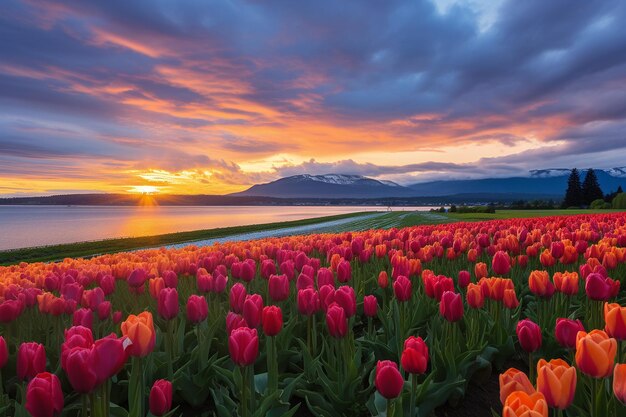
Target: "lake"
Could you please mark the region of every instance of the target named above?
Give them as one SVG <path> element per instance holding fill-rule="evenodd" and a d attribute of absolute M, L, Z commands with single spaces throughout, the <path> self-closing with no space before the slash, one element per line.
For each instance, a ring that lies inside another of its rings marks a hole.
<path fill-rule="evenodd" d="M 168 206 L 0 206 L 0 250 L 37 246 L 124 237 L 133 237 L 223 227 L 286 221 L 325 216 L 361 211 L 384 211 L 387 207 L 379 206 L 196 206 L 191 207 Z M 428 210 L 432 207 L 394 207 L 393 211 L 410 210 Z"/>

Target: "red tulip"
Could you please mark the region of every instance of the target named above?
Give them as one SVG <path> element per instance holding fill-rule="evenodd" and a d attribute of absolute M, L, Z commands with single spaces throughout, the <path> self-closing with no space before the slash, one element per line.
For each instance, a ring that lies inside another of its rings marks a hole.
<path fill-rule="evenodd" d="M 0 369 L 4 368 L 8 360 L 8 350 L 6 342 L 3 336 L 0 336 Z M 0 395 L 2 395 L 1 392 Z"/>
<path fill-rule="evenodd" d="M 268 283 L 268 287 L 269 295 L 272 300 L 277 302 L 286 300 L 289 296 L 290 288 L 290 284 L 288 279 L 286 275 L 270 275 Z"/>
<path fill-rule="evenodd" d="M 564 243 L 559 241 L 560 242 L 552 242 L 550 249 L 550 250 L 552 257 L 557 259 L 562 257 L 565 251 L 565 247 Z"/>
<path fill-rule="evenodd" d="M 173 387 L 171 382 L 163 379 L 155 381 L 150 391 L 149 400 L 149 409 L 151 414 L 158 417 L 162 416 L 170 411 L 172 405 Z"/>
<path fill-rule="evenodd" d="M 232 361 L 239 366 L 244 366 L 253 365 L 258 355 L 259 341 L 256 329 L 253 329 L 245 327 L 240 327 L 231 331 L 228 341 L 229 347 L 229 351 Z"/>
<path fill-rule="evenodd" d="M 23 310 L 24 306 L 23 302 L 19 300 L 4 300 L 0 305 L 0 323 L 9 323 L 17 319 Z"/>
<path fill-rule="evenodd" d="M 410 300 L 412 293 L 412 284 L 410 280 L 405 276 L 401 275 L 396 278 L 393 284 L 394 293 L 396 298 L 400 302 L 404 302 Z"/>
<path fill-rule="evenodd" d="M 494 254 L 492 261 L 492 269 L 496 275 L 505 275 L 509 273 L 511 266 L 511 262 L 508 253 L 503 251 L 499 251 Z"/>
<path fill-rule="evenodd" d="M 317 287 L 320 288 L 324 285 L 330 285 L 334 287 L 335 283 L 335 281 L 333 271 L 327 268 L 320 268 L 317 273 Z"/>
<path fill-rule="evenodd" d="M 242 327 L 246 327 L 246 322 L 244 318 L 239 314 L 229 311 L 226 316 L 226 327 L 227 335 L 231 334 L 233 330 Z"/>
<path fill-rule="evenodd" d="M 387 360 L 377 362 L 375 378 L 375 384 L 378 391 L 383 397 L 389 400 L 397 397 L 401 394 L 404 384 L 404 380 L 398 369 L 398 365 L 394 362 Z"/>
<path fill-rule="evenodd" d="M 197 324 L 205 320 L 208 316 L 208 305 L 206 299 L 202 296 L 195 295 L 191 295 L 188 299 L 186 307 L 187 316 L 188 320 L 192 323 Z"/>
<path fill-rule="evenodd" d="M 92 392 L 99 382 L 94 367 L 92 349 L 78 346 L 65 352 L 63 368 L 73 389 L 78 392 L 84 394 Z"/>
<path fill-rule="evenodd" d="M 112 319 L 114 324 L 118 324 L 121 322 L 122 318 L 122 312 L 120 311 L 115 311 L 112 316 Z"/>
<path fill-rule="evenodd" d="M 579 331 L 585 331 L 583 324 L 580 320 L 573 320 L 565 318 L 559 318 L 556 320 L 555 335 L 556 339 L 561 346 L 571 349 L 574 349 L 576 346 L 576 336 Z"/>
<path fill-rule="evenodd" d="M 109 318 L 111 314 L 111 310 L 112 306 L 110 301 L 105 301 L 101 303 L 100 303 L 97 308 L 97 312 L 99 320 L 103 321 Z"/>
<path fill-rule="evenodd" d="M 36 375 L 29 383 L 26 389 L 26 402 L 25 407 L 30 414 L 34 417 L 51 417 L 58 416 L 62 411 L 64 403 L 64 398 L 59 379 L 56 375 L 46 372 L 41 372 Z"/>
<path fill-rule="evenodd" d="M 247 325 L 251 328 L 255 328 L 259 326 L 261 322 L 261 316 L 263 308 L 263 300 L 261 295 L 257 294 L 247 295 L 244 303 L 243 312 L 243 316 L 246 321 Z"/>
<path fill-rule="evenodd" d="M 440 313 L 446 320 L 450 322 L 454 322 L 459 321 L 463 317 L 464 311 L 463 303 L 461 295 L 457 293 L 451 291 L 447 291 L 443 293 L 442 298 L 439 305 L 439 309 Z"/>
<path fill-rule="evenodd" d="M 160 316 L 165 320 L 171 320 L 178 316 L 179 310 L 179 306 L 178 293 L 176 289 L 172 288 L 164 288 L 159 292 L 158 303 L 158 307 L 157 309 Z"/>
<path fill-rule="evenodd" d="M 402 367 L 406 372 L 414 374 L 422 374 L 426 371 L 428 364 L 429 352 L 426 344 L 421 337 L 416 337 L 412 336 L 404 341 L 404 349 L 401 356 L 401 363 Z"/>
<path fill-rule="evenodd" d="M 337 304 L 344 309 L 346 316 L 349 318 L 355 315 L 356 311 L 356 298 L 355 293 L 353 288 L 349 286 L 340 286 L 335 292 L 334 299 Z"/>
<path fill-rule="evenodd" d="M 365 316 L 370 317 L 375 317 L 377 314 L 377 306 L 378 308 L 376 296 L 372 295 L 368 295 L 364 297 L 364 312 Z"/>
<path fill-rule="evenodd" d="M 542 341 L 541 329 L 537 324 L 527 318 L 518 322 L 516 329 L 517 336 L 519 341 L 520 345 L 524 351 L 531 353 L 537 350 L 541 347 Z"/>
<path fill-rule="evenodd" d="M 266 259 L 262 261 L 261 266 L 261 276 L 266 279 L 268 279 L 277 272 L 276 267 L 275 261 L 270 259 Z"/>
<path fill-rule="evenodd" d="M 384 289 L 388 287 L 389 283 L 388 275 L 386 271 L 382 271 L 379 273 L 378 280 L 378 286 Z"/>
<path fill-rule="evenodd" d="M 145 269 L 141 268 L 133 270 L 127 279 L 127 282 L 130 287 L 134 287 L 136 288 L 144 286 L 145 282 L 149 277 Z"/>
<path fill-rule="evenodd" d="M 461 288 L 465 288 L 470 284 L 471 280 L 471 276 L 469 272 L 465 270 L 463 270 L 459 272 L 458 277 L 458 286 Z"/>
<path fill-rule="evenodd" d="M 83 307 L 87 307 L 91 309 L 91 310 L 95 312 L 99 304 L 105 300 L 105 296 L 103 290 L 99 287 L 89 290 L 85 290 L 83 293 L 82 303 Z"/>
<path fill-rule="evenodd" d="M 337 304 L 333 302 L 328 308 L 326 315 L 326 321 L 329 332 L 332 337 L 338 338 L 342 338 L 346 335 L 348 330 L 347 325 L 347 318 L 344 309 Z"/>
<path fill-rule="evenodd" d="M 264 333 L 268 336 L 275 336 L 281 331 L 283 324 L 283 320 L 282 311 L 280 307 L 276 306 L 265 306 L 262 311 L 262 325 Z"/>
<path fill-rule="evenodd" d="M 196 284 L 199 292 L 206 293 L 211 291 L 213 287 L 213 277 L 203 268 L 199 268 L 197 272 L 196 279 Z"/>
<path fill-rule="evenodd" d="M 83 326 L 87 328 L 91 329 L 93 324 L 93 312 L 86 308 L 82 308 L 76 310 L 73 314 L 73 326 Z"/>
<path fill-rule="evenodd" d="M 91 350 L 92 360 L 92 366 L 96 373 L 98 386 L 110 378 L 118 374 L 125 364 L 128 358 L 128 353 L 126 350 L 126 345 L 128 342 L 125 337 L 119 338 L 113 333 L 108 336 L 102 338 L 95 341 Z"/>
<path fill-rule="evenodd" d="M 240 283 L 235 283 L 231 289 L 229 299 L 231 310 L 236 313 L 242 313 L 247 294 L 246 288 Z"/>
<path fill-rule="evenodd" d="M 302 289 L 309 288 L 313 288 L 314 286 L 314 282 L 312 277 L 304 273 L 301 273 L 298 277 L 297 281 L 296 282 L 296 288 L 298 291 Z"/>
<path fill-rule="evenodd" d="M 28 380 L 35 377 L 37 374 L 45 371 L 46 363 L 46 355 L 44 346 L 35 342 L 25 342 L 20 345 L 17 357 L 17 371 L 18 379 L 23 380 Z"/>
<path fill-rule="evenodd" d="M 310 316 L 316 313 L 320 308 L 320 302 L 318 293 L 312 288 L 309 288 L 298 291 L 297 301 L 298 309 L 301 315 Z"/>
<path fill-rule="evenodd" d="M 334 286 L 330 285 L 324 285 L 319 290 L 318 294 L 319 296 L 320 306 L 325 312 L 330 305 L 334 302 L 335 290 Z"/>
<path fill-rule="evenodd" d="M 173 270 L 163 271 L 162 277 L 167 288 L 176 288 L 178 283 L 178 277 L 176 273 L 177 272 L 171 271 Z"/>
<path fill-rule="evenodd" d="M 602 301 L 607 301 L 619 291 L 619 281 L 613 281 L 612 279 L 604 277 L 598 273 L 591 273 L 586 277 L 585 290 L 587 295 L 591 300 Z M 616 286 L 617 291 L 614 290 Z"/>
<path fill-rule="evenodd" d="M 337 266 L 337 280 L 341 283 L 345 283 L 349 281 L 351 279 L 352 275 L 351 266 L 350 262 L 343 260 Z"/>

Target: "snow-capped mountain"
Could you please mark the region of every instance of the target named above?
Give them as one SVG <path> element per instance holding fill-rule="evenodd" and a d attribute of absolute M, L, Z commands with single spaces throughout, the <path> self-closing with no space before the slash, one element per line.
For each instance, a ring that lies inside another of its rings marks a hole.
<path fill-rule="evenodd" d="M 279 179 L 269 183 L 255 185 L 244 191 L 232 195 L 241 196 L 260 196 L 286 198 L 369 198 L 392 197 L 401 197 L 415 195 L 414 191 L 391 181 L 382 181 L 358 175 L 332 174 L 318 175 L 302 174 Z"/>

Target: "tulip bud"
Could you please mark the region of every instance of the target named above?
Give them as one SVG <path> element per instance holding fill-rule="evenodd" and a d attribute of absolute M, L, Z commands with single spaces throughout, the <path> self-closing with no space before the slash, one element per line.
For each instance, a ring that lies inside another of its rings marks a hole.
<path fill-rule="evenodd" d="M 462 299 L 460 294 L 451 291 L 447 291 L 443 293 L 439 306 L 440 313 L 446 320 L 450 322 L 454 322 L 459 321 L 463 317 L 464 311 Z"/>
<path fill-rule="evenodd" d="M 529 394 L 523 391 L 515 391 L 506 398 L 502 415 L 504 417 L 548 417 L 549 411 L 547 403 L 542 393 L 538 392 L 529 395 Z"/>
<path fill-rule="evenodd" d="M 76 310 L 73 314 L 73 326 L 83 326 L 87 328 L 91 329 L 93 325 L 93 312 L 86 308 L 82 308 Z"/>
<path fill-rule="evenodd" d="M 499 251 L 494 254 L 492 261 L 492 269 L 496 275 L 505 275 L 509 273 L 511 266 L 511 261 L 509 255 L 503 251 Z"/>
<path fill-rule="evenodd" d="M 246 366 L 253 365 L 258 355 L 259 341 L 256 329 L 253 329 L 245 327 L 240 327 L 233 330 L 232 331 L 229 336 L 228 342 L 231 359 L 237 366 Z"/>
<path fill-rule="evenodd" d="M 97 312 L 99 320 L 103 321 L 109 318 L 111 314 L 111 310 L 112 306 L 110 301 L 104 301 L 99 304 L 97 308 Z"/>
<path fill-rule="evenodd" d="M 349 318 L 355 315 L 356 311 L 356 296 L 353 288 L 349 286 L 340 286 L 335 292 L 334 299 L 337 304 L 344 309 L 346 316 Z"/>
<path fill-rule="evenodd" d="M 340 283 L 344 283 L 348 282 L 351 278 L 352 275 L 351 266 L 350 262 L 343 260 L 338 264 L 337 269 L 337 278 Z"/>
<path fill-rule="evenodd" d="M 463 270 L 459 272 L 458 277 L 458 286 L 461 288 L 467 288 L 471 281 L 471 276 L 469 272 L 465 270 Z"/>
<path fill-rule="evenodd" d="M 578 331 L 585 331 L 583 324 L 580 320 L 573 320 L 565 318 L 558 318 L 556 321 L 555 331 L 555 335 L 556 339 L 561 346 L 571 349 L 574 349 L 576 346 L 576 339 Z"/>
<path fill-rule="evenodd" d="M 626 405 L 626 364 L 618 364 L 614 366 L 613 381 L 613 391 L 615 396 L 622 404 Z"/>
<path fill-rule="evenodd" d="M 246 288 L 240 283 L 235 283 L 231 289 L 229 299 L 231 310 L 236 313 L 242 313 L 247 294 Z"/>
<path fill-rule="evenodd" d="M 593 378 L 603 378 L 609 376 L 612 371 L 617 350 L 617 343 L 615 339 L 611 338 L 603 331 L 595 329 L 588 333 L 582 331 L 577 334 L 576 349 L 575 359 L 578 369 L 585 374 Z"/>
<path fill-rule="evenodd" d="M 506 308 L 510 309 L 514 309 L 518 307 L 519 306 L 519 302 L 518 300 L 514 289 L 505 289 L 504 292 L 503 301 Z"/>
<path fill-rule="evenodd" d="M 268 283 L 268 287 L 269 295 L 272 300 L 277 302 L 286 300 L 289 297 L 290 285 L 289 281 L 286 275 L 270 275 Z"/>
<path fill-rule="evenodd" d="M 543 394 L 547 402 L 548 406 L 562 410 L 568 408 L 573 401 L 576 389 L 577 377 L 576 369 L 561 359 L 554 359 L 548 362 L 541 358 L 537 364 L 537 391 Z"/>
<path fill-rule="evenodd" d="M 48 372 L 41 372 L 36 375 L 29 383 L 26 389 L 26 400 L 25 409 L 34 417 L 47 417 L 60 415 L 64 405 L 64 397 L 61 388 L 61 384 L 57 376 Z"/>
<path fill-rule="evenodd" d="M 410 336 L 404 343 L 404 349 L 401 356 L 401 363 L 402 367 L 406 372 L 414 374 L 422 374 L 427 370 L 429 355 L 428 347 L 421 337 Z"/>
<path fill-rule="evenodd" d="M 337 304 L 333 302 L 328 308 L 326 315 L 326 321 L 329 332 L 332 337 L 338 338 L 342 338 L 346 335 L 348 330 L 347 325 L 347 320 L 346 315 L 344 309 Z"/>
<path fill-rule="evenodd" d="M 404 384 L 404 380 L 398 369 L 398 365 L 394 362 L 387 360 L 377 362 L 375 378 L 375 384 L 378 391 L 383 397 L 389 400 L 397 397 L 401 394 Z"/>
<path fill-rule="evenodd" d="M 377 306 L 378 308 L 376 296 L 372 295 L 368 295 L 364 297 L 364 312 L 365 316 L 370 317 L 375 317 L 377 314 Z"/>
<path fill-rule="evenodd" d="M 178 283 L 178 277 L 176 273 L 177 272 L 171 271 L 173 270 L 163 271 L 162 277 L 166 287 L 169 288 L 176 288 Z"/>
<path fill-rule="evenodd" d="M 154 329 L 152 313 L 145 311 L 137 315 L 129 315 L 125 321 L 121 323 L 121 329 L 123 336 L 126 336 L 132 343 L 128 346 L 126 350 L 129 355 L 136 357 L 144 357 L 151 353 L 154 348 L 156 334 Z"/>
<path fill-rule="evenodd" d="M 77 346 L 72 348 L 68 351 L 64 352 L 63 368 L 73 389 L 78 392 L 84 394 L 92 392 L 98 383 L 98 379 L 94 367 L 92 352 L 91 348 Z"/>
<path fill-rule="evenodd" d="M 241 327 L 246 327 L 246 323 L 244 318 L 240 315 L 231 311 L 229 311 L 226 316 L 226 329 L 227 335 L 230 335 L 234 329 Z"/>
<path fill-rule="evenodd" d="M 192 324 L 197 324 L 205 320 L 208 316 L 208 305 L 206 299 L 202 296 L 195 295 L 191 295 L 188 299 L 186 307 L 187 318 Z"/>
<path fill-rule="evenodd" d="M 388 275 L 386 271 L 381 271 L 379 274 L 378 279 L 378 283 L 379 287 L 384 289 L 388 287 L 389 283 Z"/>
<path fill-rule="evenodd" d="M 482 308 L 484 304 L 484 296 L 482 291 L 480 285 L 471 283 L 467 286 L 466 299 L 468 306 L 475 309 Z"/>
<path fill-rule="evenodd" d="M 171 320 L 177 317 L 179 310 L 179 306 L 178 293 L 175 288 L 166 288 L 161 289 L 159 293 L 158 302 L 158 307 L 157 309 L 160 316 L 165 320 Z"/>
<path fill-rule="evenodd" d="M 17 361 L 17 375 L 19 380 L 29 380 L 35 377 L 37 374 L 45 371 L 46 363 L 46 355 L 44 346 L 35 342 L 26 342 L 21 344 L 18 350 Z"/>
<path fill-rule="evenodd" d="M 487 277 L 488 273 L 486 264 L 482 262 L 480 262 L 475 264 L 474 271 L 475 276 L 477 280 Z"/>
<path fill-rule="evenodd" d="M 261 316 L 263 308 L 263 300 L 260 294 L 253 294 L 251 295 L 247 295 L 244 303 L 243 312 L 243 316 L 249 328 L 254 328 L 258 327 L 261 323 Z"/>
<path fill-rule="evenodd" d="M 265 306 L 262 311 L 262 325 L 264 333 L 268 336 L 275 336 L 280 333 L 283 325 L 283 320 L 282 311 L 280 307 L 276 306 Z"/>
<path fill-rule="evenodd" d="M 530 395 L 536 392 L 526 373 L 514 368 L 510 368 L 499 376 L 500 400 L 503 405 L 504 405 L 507 398 L 510 394 L 516 391 L 523 391 Z"/>
<path fill-rule="evenodd" d="M 155 381 L 150 391 L 149 400 L 149 409 L 151 414 L 157 417 L 163 416 L 165 414 L 170 411 L 172 404 L 173 387 L 171 382 L 163 379 Z"/>
<path fill-rule="evenodd" d="M 314 314 L 319 310 L 320 306 L 320 302 L 318 293 L 312 288 L 308 288 L 298 291 L 297 301 L 298 309 L 301 315 L 310 316 Z"/>
<path fill-rule="evenodd" d="M 410 280 L 405 276 L 401 275 L 396 278 L 393 284 L 394 293 L 396 298 L 400 302 L 404 302 L 410 300 L 412 293 L 412 284 Z"/>
<path fill-rule="evenodd" d="M 327 268 L 320 268 L 317 273 L 317 287 L 320 288 L 325 285 L 330 285 L 334 287 L 335 283 L 335 281 L 333 271 Z"/>
<path fill-rule="evenodd" d="M 541 330 L 539 326 L 535 323 L 529 319 L 525 319 L 518 322 L 516 329 L 517 336 L 521 347 L 525 351 L 529 353 L 534 352 L 540 348 L 542 343 L 542 339 Z"/>

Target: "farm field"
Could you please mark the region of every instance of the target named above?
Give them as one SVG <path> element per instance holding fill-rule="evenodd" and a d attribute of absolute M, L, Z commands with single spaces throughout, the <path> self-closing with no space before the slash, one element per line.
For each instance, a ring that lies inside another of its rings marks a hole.
<path fill-rule="evenodd" d="M 56 261 L 68 257 L 82 257 L 152 247 L 190 244 L 200 242 L 208 243 L 231 240 L 248 240 L 260 236 L 282 236 L 292 234 L 319 232 L 332 232 L 403 227 L 425 224 L 437 224 L 455 221 L 479 221 L 483 220 L 591 213 L 605 213 L 613 210 L 502 210 L 494 214 L 458 213 L 434 213 L 419 211 L 408 211 L 380 212 L 375 215 L 371 212 L 358 212 L 278 223 L 260 224 L 183 232 L 141 237 L 112 239 L 0 251 L 0 265 L 8 265 L 20 262 Z"/>
<path fill-rule="evenodd" d="M 0 268 L 0 360 L 2 391 L 0 410 L 7 415 L 116 416 L 176 415 L 227 416 L 406 416 L 461 415 L 548 416 L 626 415 L 626 370 L 623 341 L 626 337 L 626 298 L 621 288 L 626 271 L 626 216 L 623 212 L 428 224 L 448 221 L 447 215 L 436 213 L 386 213 L 367 219 L 356 219 L 340 226 L 354 230 L 262 238 L 258 240 L 140 250 L 51 263 L 21 263 Z M 480 383 L 499 379 L 499 395 L 486 397 L 487 404 L 477 405 L 472 400 Z"/>

